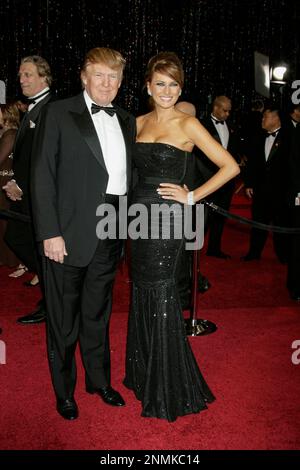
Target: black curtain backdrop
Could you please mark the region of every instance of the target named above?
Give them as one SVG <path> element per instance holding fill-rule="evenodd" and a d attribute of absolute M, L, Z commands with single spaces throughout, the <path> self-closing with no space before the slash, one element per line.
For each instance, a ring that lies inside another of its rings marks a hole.
<path fill-rule="evenodd" d="M 182 0 L 161 1 L 149 0 L 75 0 L 70 2 L 59 0 L 0 0 L 0 59 L 1 63 L 0 78 L 6 82 L 8 97 L 13 98 L 19 94 L 17 75 L 20 59 L 25 55 L 40 54 L 50 62 L 54 77 L 54 87 L 62 98 L 80 92 L 79 71 L 85 52 L 94 46 L 109 46 L 121 51 L 127 59 L 125 78 L 118 102 L 136 114 L 145 107 L 145 95 L 142 91 L 144 70 L 148 59 L 160 50 L 174 50 L 183 61 L 186 77 L 183 98 L 195 102 L 200 113 L 205 112 L 213 96 L 217 94 L 225 94 L 232 97 L 235 111 L 244 110 L 256 95 L 254 89 L 254 62 L 253 55 L 255 50 L 270 56 L 271 64 L 283 59 L 289 65 L 289 81 L 299 78 L 299 0 Z"/>

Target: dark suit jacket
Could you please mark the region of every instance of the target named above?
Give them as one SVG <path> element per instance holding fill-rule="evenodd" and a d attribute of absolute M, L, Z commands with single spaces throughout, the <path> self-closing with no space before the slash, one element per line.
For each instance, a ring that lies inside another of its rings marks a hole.
<path fill-rule="evenodd" d="M 34 159 L 32 185 L 33 210 L 37 239 L 39 241 L 59 236 L 64 238 L 68 255 L 65 259 L 65 263 L 75 266 L 86 266 L 90 261 L 96 249 L 98 241 L 96 234 L 96 226 L 100 219 L 96 215 L 96 208 L 104 201 L 108 180 L 108 175 L 96 131 L 82 93 L 71 98 L 54 102 L 49 105 L 43 114 L 34 147 Z M 131 183 L 131 150 L 135 135 L 135 119 L 127 112 L 116 106 L 118 119 L 122 130 L 126 147 L 127 163 L 127 182 L 129 191 Z"/>
<path fill-rule="evenodd" d="M 284 130 L 288 140 L 288 144 L 287 151 L 288 159 L 287 176 L 288 180 L 287 201 L 290 207 L 295 207 L 295 198 L 300 191 L 300 126 L 295 127 L 292 123 L 291 118 L 288 121 L 284 123 Z"/>
<path fill-rule="evenodd" d="M 198 176 L 200 184 L 202 184 L 214 175 L 219 169 L 212 161 L 207 158 L 205 154 L 195 147 L 196 161 L 198 172 Z M 227 124 L 229 131 L 229 138 L 228 145 L 227 149 L 231 154 L 237 161 L 239 160 L 240 150 L 239 142 L 238 138 L 236 134 L 231 127 Z M 205 127 L 215 140 L 222 145 L 219 135 L 214 125 L 210 116 L 202 120 L 201 119 L 201 124 Z M 220 194 L 229 191 L 233 191 L 234 185 L 234 180 L 235 179 L 231 180 L 214 193 Z M 212 197 L 213 200 L 213 194 Z"/>
<path fill-rule="evenodd" d="M 31 215 L 30 186 L 30 176 L 32 152 L 33 142 L 42 109 L 53 98 L 50 92 L 46 97 L 39 102 L 33 109 L 24 115 L 17 133 L 13 151 L 13 164 L 14 178 L 23 192 L 22 201 L 10 201 L 10 210 L 27 215 Z M 12 220 L 10 220 L 7 227 L 6 238 L 9 243 L 32 243 L 32 234 L 30 226 L 24 227 L 24 223 Z"/>
<path fill-rule="evenodd" d="M 245 186 L 253 188 L 254 192 L 254 197 L 260 197 L 271 196 L 275 204 L 279 204 L 280 206 L 284 203 L 287 189 L 287 171 L 288 163 L 289 141 L 284 129 L 282 127 L 278 133 L 273 145 L 267 161 L 266 161 L 264 152 L 266 135 L 258 137 L 253 149 L 253 154 L 248 160 L 244 176 Z"/>

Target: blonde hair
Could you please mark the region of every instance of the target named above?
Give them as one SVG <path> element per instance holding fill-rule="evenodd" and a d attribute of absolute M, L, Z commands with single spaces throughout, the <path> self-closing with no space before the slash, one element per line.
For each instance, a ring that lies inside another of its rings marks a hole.
<path fill-rule="evenodd" d="M 121 70 L 123 72 L 126 62 L 126 61 L 119 51 L 104 47 L 96 47 L 87 52 L 83 62 L 82 71 L 85 71 L 87 66 L 90 64 L 102 63 L 113 69 L 117 70 Z"/>

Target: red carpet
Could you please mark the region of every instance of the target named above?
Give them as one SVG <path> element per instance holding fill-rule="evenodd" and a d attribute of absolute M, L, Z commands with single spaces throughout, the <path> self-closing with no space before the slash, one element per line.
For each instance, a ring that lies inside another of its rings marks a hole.
<path fill-rule="evenodd" d="M 103 404 L 97 396 L 87 395 L 84 390 L 83 370 L 78 356 L 78 379 L 76 395 L 81 417 L 75 422 L 66 422 L 56 413 L 46 356 L 44 325 L 22 326 L 16 324 L 16 318 L 33 308 L 38 297 L 38 290 L 24 287 L 25 276 L 18 279 L 8 278 L 9 269 L 0 267 L 1 302 L 0 307 L 0 321 L 3 331 L 0 339 L 6 343 L 7 363 L 0 365 L 0 388 L 1 416 L 0 421 L 1 449 L 149 449 L 189 449 L 300 449 L 300 409 L 299 405 L 300 367 L 291 363 L 292 342 L 300 338 L 300 305 L 290 301 L 285 286 L 285 266 L 280 265 L 274 257 L 270 239 L 261 262 L 241 262 L 239 257 L 247 252 L 249 228 L 228 222 L 222 250 L 233 255 L 231 260 L 220 260 L 203 256 L 201 271 L 209 277 L 212 287 L 207 293 L 200 295 L 199 317 L 217 322 L 218 332 L 205 337 L 191 338 L 192 347 L 205 377 L 216 397 L 216 401 L 200 414 L 180 418 L 174 423 L 140 417 L 140 404 L 123 385 L 125 345 L 129 287 L 125 274 L 119 273 L 116 285 L 111 326 L 112 385 L 124 395 L 127 406 L 118 410 Z M 243 215 L 249 215 L 246 201 L 241 196 L 236 198 L 232 210 Z"/>

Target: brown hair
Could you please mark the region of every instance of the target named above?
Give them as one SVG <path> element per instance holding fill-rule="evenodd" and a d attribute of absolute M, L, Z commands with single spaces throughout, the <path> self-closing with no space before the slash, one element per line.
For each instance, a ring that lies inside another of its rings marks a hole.
<path fill-rule="evenodd" d="M 96 47 L 87 52 L 86 56 L 85 56 L 82 68 L 83 72 L 89 64 L 102 63 L 113 69 L 119 70 L 120 68 L 122 73 L 126 63 L 126 61 L 119 51 L 104 47 Z"/>
<path fill-rule="evenodd" d="M 36 55 L 35 55 L 25 57 L 21 60 L 21 64 L 28 63 L 32 63 L 37 67 L 38 75 L 41 77 L 45 77 L 47 85 L 50 87 L 52 83 L 52 78 L 50 66 L 46 60 L 40 56 Z"/>
<path fill-rule="evenodd" d="M 16 103 L 12 102 L 13 103 L 2 104 L 0 105 L 3 118 L 4 125 L 8 128 L 18 128 L 20 123 L 20 115 L 18 107 Z"/>
<path fill-rule="evenodd" d="M 150 82 L 152 79 L 154 73 L 157 72 L 164 74 L 175 80 L 180 86 L 182 89 L 184 82 L 184 73 L 181 61 L 178 57 L 174 52 L 161 52 L 151 58 L 148 63 L 145 76 L 145 83 Z"/>

